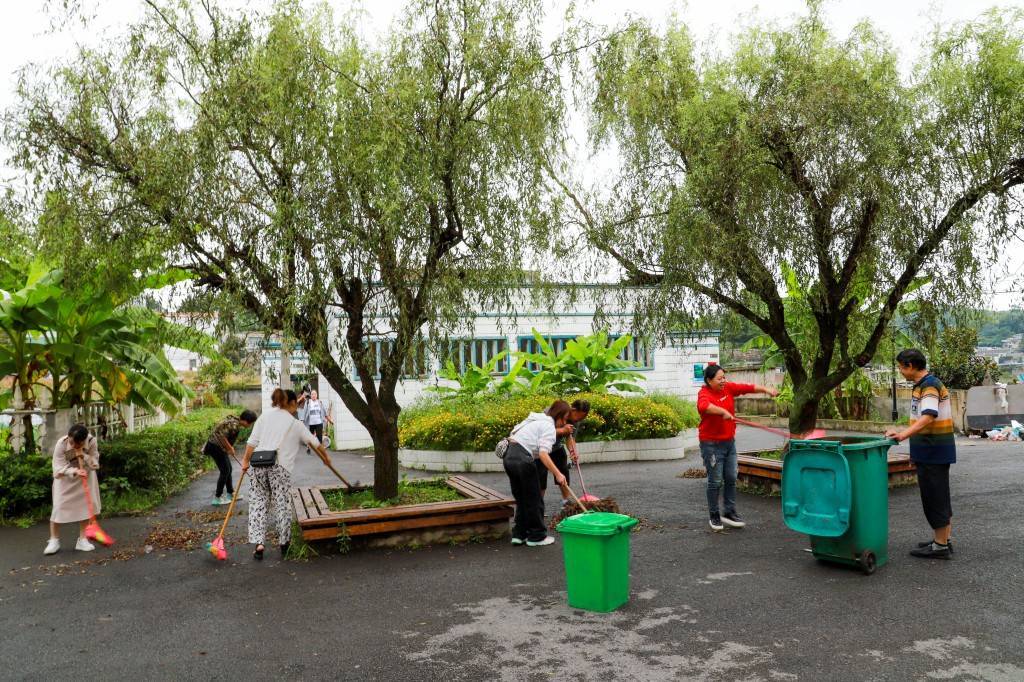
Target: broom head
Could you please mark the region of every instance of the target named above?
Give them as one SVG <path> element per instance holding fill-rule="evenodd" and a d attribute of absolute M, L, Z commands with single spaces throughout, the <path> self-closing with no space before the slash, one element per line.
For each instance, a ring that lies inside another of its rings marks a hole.
<path fill-rule="evenodd" d="M 95 522 L 91 522 L 86 527 L 84 532 L 87 539 L 99 542 L 105 546 L 110 546 L 114 544 L 115 540 L 108 534 Z"/>
<path fill-rule="evenodd" d="M 584 503 L 591 503 L 600 501 L 600 498 L 596 496 L 588 494 L 586 494 L 580 497 L 580 501 Z"/>
<path fill-rule="evenodd" d="M 215 540 L 206 544 L 205 549 L 215 558 L 220 561 L 226 560 L 227 554 L 222 536 L 218 536 Z"/>

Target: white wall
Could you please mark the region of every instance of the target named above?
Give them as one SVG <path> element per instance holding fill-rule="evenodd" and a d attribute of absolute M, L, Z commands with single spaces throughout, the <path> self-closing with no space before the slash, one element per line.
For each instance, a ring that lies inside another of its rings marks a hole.
<path fill-rule="evenodd" d="M 687 338 L 677 337 L 664 346 L 655 346 L 653 369 L 642 371 L 647 381 L 640 382 L 647 392 L 662 391 L 695 400 L 700 384 L 693 380 L 693 364 L 702 366 L 719 360 L 719 347 L 717 334 L 707 333 Z M 496 317 L 481 317 L 476 320 L 472 333 L 459 334 L 460 337 L 506 337 L 511 350 L 517 350 L 518 336 L 529 336 L 533 327 L 546 336 L 583 335 L 592 333 L 592 315 L 588 314 L 563 314 L 556 318 L 549 315 L 535 315 L 520 317 L 515 325 L 505 324 L 501 330 Z M 368 432 L 360 425 L 346 408 L 337 394 L 321 375 L 320 379 L 321 399 L 328 402 L 335 424 L 335 442 L 332 447 L 339 449 L 353 449 L 373 446 Z M 402 407 L 411 404 L 436 382 L 437 361 L 431 358 L 427 360 L 432 374 L 425 380 L 408 380 L 401 383 L 397 390 L 397 398 Z M 267 379 L 264 371 L 264 402 L 269 405 L 269 393 L 274 387 Z M 618 333 L 626 331 L 628 321 L 623 317 L 621 329 L 612 331 Z M 441 384 L 450 383 L 440 379 Z"/>

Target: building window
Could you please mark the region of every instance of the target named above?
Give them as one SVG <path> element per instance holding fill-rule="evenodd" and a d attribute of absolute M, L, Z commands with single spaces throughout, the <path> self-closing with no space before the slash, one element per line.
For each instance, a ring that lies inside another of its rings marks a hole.
<path fill-rule="evenodd" d="M 420 339 L 415 345 L 413 352 L 406 358 L 401 375 L 401 379 L 422 379 L 428 375 L 427 364 L 426 343 Z M 372 341 L 367 344 L 368 352 L 368 363 L 371 372 L 375 379 L 380 379 L 380 367 L 391 352 L 394 342 L 392 338 Z M 358 373 L 353 366 L 353 376 L 358 378 Z"/>
<path fill-rule="evenodd" d="M 623 350 L 618 357 L 621 359 L 637 363 L 636 369 L 649 370 L 654 368 L 654 355 L 645 340 L 634 336 L 631 341 Z M 610 342 L 617 340 L 621 336 L 619 335 L 609 337 Z"/>
<path fill-rule="evenodd" d="M 459 339 L 449 340 L 442 350 L 441 366 L 445 366 L 450 359 L 457 372 L 461 373 L 471 364 L 482 367 L 492 360 L 496 356 L 508 349 L 507 339 L 502 337 L 489 337 L 485 338 Z M 507 354 L 496 363 L 494 374 L 507 374 L 509 370 L 509 358 Z"/>
<path fill-rule="evenodd" d="M 544 338 L 551 346 L 556 355 L 560 355 L 565 350 L 565 346 L 568 341 L 576 338 L 576 335 L 556 335 L 554 336 L 544 336 Z M 532 336 L 522 336 L 518 338 L 518 348 L 520 352 L 535 354 L 542 352 L 540 346 L 534 337 Z M 534 373 L 541 368 L 535 363 L 526 363 L 525 367 Z"/>

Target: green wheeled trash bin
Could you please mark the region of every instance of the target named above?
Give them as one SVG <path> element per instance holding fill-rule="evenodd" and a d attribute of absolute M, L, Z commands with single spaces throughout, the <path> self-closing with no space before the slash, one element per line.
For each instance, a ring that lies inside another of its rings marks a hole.
<path fill-rule="evenodd" d="M 569 605 L 575 608 L 601 612 L 611 612 L 626 603 L 629 597 L 630 531 L 639 520 L 622 514 L 603 512 L 589 512 L 572 516 L 558 524 L 557 529 L 562 535 L 567 588 Z"/>
<path fill-rule="evenodd" d="M 888 450 L 896 441 L 869 436 L 813 440 L 792 440 L 783 464 L 781 494 L 784 521 L 789 528 L 810 536 L 812 554 L 818 559 L 860 567 L 868 575 L 888 560 Z"/>

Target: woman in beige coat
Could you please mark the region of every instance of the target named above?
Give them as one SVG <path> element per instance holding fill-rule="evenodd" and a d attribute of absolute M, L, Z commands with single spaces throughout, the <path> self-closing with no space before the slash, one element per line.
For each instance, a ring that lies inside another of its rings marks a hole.
<path fill-rule="evenodd" d="M 96 515 L 101 511 L 98 482 L 96 471 L 99 467 L 99 455 L 96 438 L 90 434 L 84 425 L 73 425 L 67 435 L 59 440 L 55 447 L 52 460 L 53 480 L 52 488 L 53 508 L 50 520 L 50 537 L 43 554 L 55 554 L 60 548 L 58 526 L 62 523 L 79 522 L 79 534 L 75 549 L 82 551 L 91 551 L 96 548 L 85 536 L 85 530 L 90 514 L 81 480 L 86 478 Z"/>

